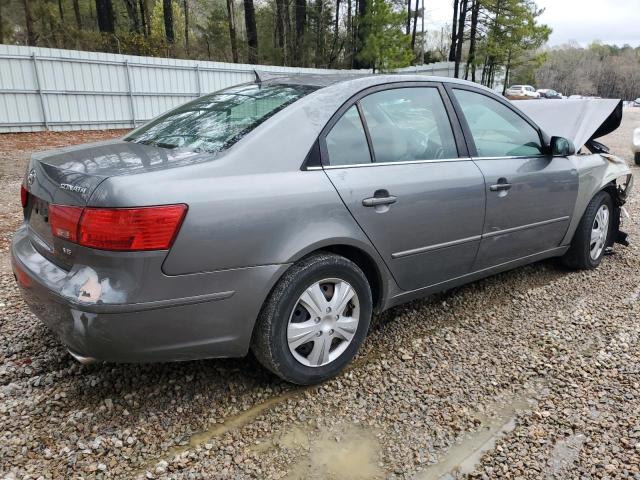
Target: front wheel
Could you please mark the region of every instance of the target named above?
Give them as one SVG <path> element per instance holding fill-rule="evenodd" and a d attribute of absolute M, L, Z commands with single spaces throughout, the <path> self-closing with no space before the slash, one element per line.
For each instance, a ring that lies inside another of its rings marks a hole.
<path fill-rule="evenodd" d="M 634 156 L 634 160 L 636 165 L 640 165 L 640 152 L 636 152 Z"/>
<path fill-rule="evenodd" d="M 336 375 L 347 365 L 356 354 L 368 331 L 372 312 L 372 296 L 366 277 L 359 267 L 344 257 L 327 253 L 319 253 L 306 258 L 295 264 L 284 274 L 268 298 L 258 318 L 252 341 L 252 350 L 261 364 L 280 377 L 295 384 L 307 385 L 321 382 Z"/>
<path fill-rule="evenodd" d="M 594 269 L 599 265 L 611 238 L 613 214 L 613 203 L 610 195 L 606 192 L 599 192 L 589 203 L 576 231 L 570 248 L 562 259 L 564 264 L 575 269 Z"/>

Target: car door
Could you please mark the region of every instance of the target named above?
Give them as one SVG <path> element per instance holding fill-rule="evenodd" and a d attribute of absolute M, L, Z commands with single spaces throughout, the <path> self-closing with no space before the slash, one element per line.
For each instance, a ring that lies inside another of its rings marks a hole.
<path fill-rule="evenodd" d="M 473 270 L 479 270 L 546 251 L 558 247 L 568 227 L 578 192 L 578 173 L 567 157 L 553 157 L 546 152 L 539 129 L 508 102 L 498 99 L 494 95 L 471 88 L 455 86 L 449 89 L 460 113 L 461 121 L 472 157 L 483 173 L 486 183 L 486 213 L 480 249 Z"/>
<path fill-rule="evenodd" d="M 479 169 L 467 155 L 459 123 L 450 121 L 449 113 L 454 111 L 442 86 L 421 82 L 416 85 L 412 84 L 379 87 L 363 93 L 339 111 L 321 137 L 322 160 L 325 171 L 347 207 L 387 264 L 401 289 L 412 290 L 431 285 L 469 273 L 478 250 L 484 215 L 484 181 Z"/>

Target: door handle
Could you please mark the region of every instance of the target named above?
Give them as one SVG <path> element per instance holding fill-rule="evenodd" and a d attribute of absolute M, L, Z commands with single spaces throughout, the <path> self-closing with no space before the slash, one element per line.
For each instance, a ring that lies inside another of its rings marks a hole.
<path fill-rule="evenodd" d="M 512 184 L 508 183 L 507 179 L 503 177 L 498 179 L 498 183 L 490 186 L 490 191 L 498 192 L 499 191 L 505 191 L 509 190 L 512 186 Z"/>
<path fill-rule="evenodd" d="M 362 205 L 366 207 L 374 207 L 382 205 L 389 205 L 397 202 L 397 197 L 392 195 L 388 195 L 383 197 L 379 197 L 373 196 L 375 197 L 366 198 L 362 200 Z"/>

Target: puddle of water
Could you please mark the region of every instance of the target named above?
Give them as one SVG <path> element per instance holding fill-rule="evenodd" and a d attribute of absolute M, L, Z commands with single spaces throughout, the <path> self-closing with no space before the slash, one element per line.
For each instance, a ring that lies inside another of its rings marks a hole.
<path fill-rule="evenodd" d="M 580 433 L 571 436 L 557 442 L 551 455 L 549 463 L 550 471 L 547 477 L 550 478 L 563 478 L 562 473 L 569 468 L 578 457 L 583 444 L 586 440 L 586 436 Z"/>
<path fill-rule="evenodd" d="M 309 453 L 308 457 L 294 465 L 285 479 L 290 480 L 322 479 L 357 480 L 379 479 L 384 478 L 384 473 L 378 465 L 379 444 L 375 436 L 369 431 L 359 428 L 351 428 L 336 438 L 336 434 L 322 433 L 317 440 L 309 442 L 307 438 Z"/>
<path fill-rule="evenodd" d="M 473 472 L 480 461 L 484 453 L 494 448 L 497 441 L 506 434 L 512 431 L 516 425 L 515 421 L 517 412 L 530 409 L 535 401 L 533 392 L 529 391 L 513 398 L 505 405 L 500 406 L 496 405 L 488 407 L 487 411 L 494 412 L 494 416 L 490 417 L 483 415 L 478 416 L 481 422 L 480 430 L 470 435 L 460 443 L 450 448 L 446 454 L 441 458 L 439 462 L 423 470 L 416 476 L 416 480 L 436 480 L 453 478 L 452 473 L 457 472 L 464 474 L 469 474 Z"/>

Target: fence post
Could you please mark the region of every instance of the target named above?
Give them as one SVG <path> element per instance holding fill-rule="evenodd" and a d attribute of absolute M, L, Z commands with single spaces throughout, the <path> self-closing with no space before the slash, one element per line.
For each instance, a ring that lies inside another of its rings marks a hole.
<path fill-rule="evenodd" d="M 126 72 L 127 84 L 131 115 L 132 117 L 132 125 L 135 129 L 136 123 L 136 117 L 135 104 L 133 94 L 132 84 L 131 80 L 129 63 L 127 59 L 124 61 Z"/>
<path fill-rule="evenodd" d="M 32 57 L 36 83 L 36 89 L 39 96 L 41 107 L 44 126 L 45 130 L 49 130 L 47 115 L 41 85 L 38 68 L 36 54 L 32 53 L 31 57 Z"/>
<path fill-rule="evenodd" d="M 197 95 L 199 98 L 202 94 L 201 88 L 201 84 L 200 73 L 199 64 L 196 64 L 195 67 L 195 71 L 197 87 Z"/>

